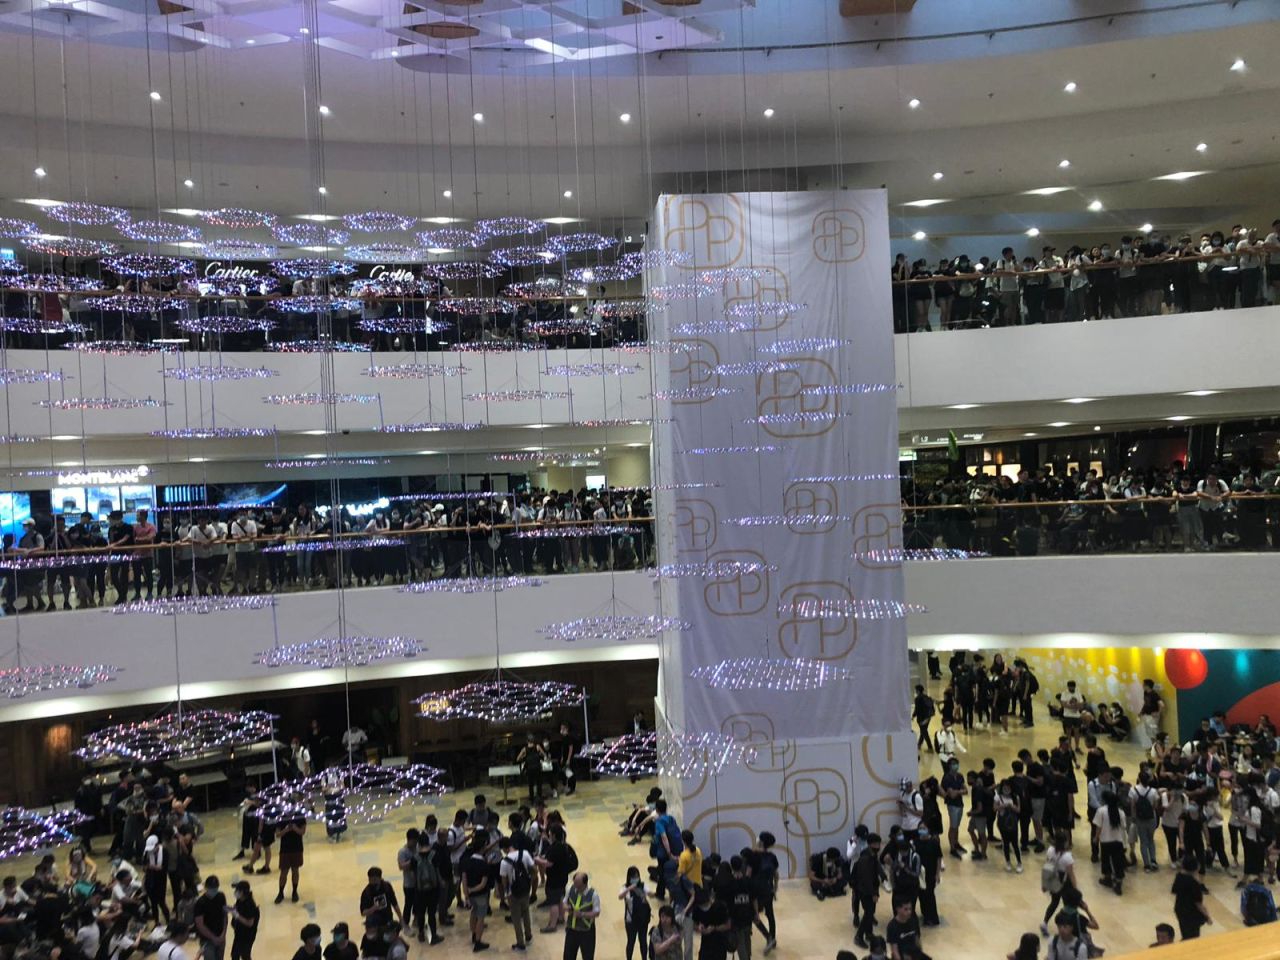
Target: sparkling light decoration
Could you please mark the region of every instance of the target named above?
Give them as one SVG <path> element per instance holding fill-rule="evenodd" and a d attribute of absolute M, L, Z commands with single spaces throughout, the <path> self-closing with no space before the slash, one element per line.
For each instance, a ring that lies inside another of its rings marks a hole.
<path fill-rule="evenodd" d="M 829 338 L 811 337 L 786 339 L 763 345 L 759 348 L 763 352 L 775 355 L 794 353 L 818 352 L 839 349 L 854 343 L 850 338 Z"/>
<path fill-rule="evenodd" d="M 411 582 L 397 588 L 398 592 L 416 594 L 453 593 L 471 594 L 500 592 L 509 589 L 543 586 L 544 582 L 541 578 L 521 576 L 508 576 L 504 577 L 463 577 Z"/>
<path fill-rule="evenodd" d="M 341 767 L 331 767 L 306 779 L 282 781 L 269 785 L 258 793 L 261 815 L 276 823 L 302 819 L 323 820 L 328 828 L 353 823 L 378 823 L 410 801 L 440 796 L 451 789 L 444 783 L 444 771 L 426 765 L 384 766 L 360 763 Z M 340 801 L 332 815 L 328 802 Z"/>
<path fill-rule="evenodd" d="M 344 551 L 358 549 L 392 547 L 404 547 L 404 539 L 383 537 L 363 537 L 361 538 L 349 538 L 335 541 L 326 539 L 292 541 L 263 548 L 262 553 L 280 553 L 287 554 Z"/>
<path fill-rule="evenodd" d="M 817 411 L 795 411 L 772 414 L 764 414 L 743 419 L 742 423 L 746 425 L 758 425 L 762 426 L 794 424 L 799 423 L 830 423 L 842 416 L 848 416 L 853 414 L 839 414 L 831 411 L 819 410 Z"/>
<path fill-rule="evenodd" d="M 422 274 L 441 280 L 491 279 L 504 273 L 504 268 L 496 264 L 485 261 L 475 260 L 473 261 L 446 261 L 426 263 L 421 266 Z"/>
<path fill-rule="evenodd" d="M 274 405 L 295 406 L 320 405 L 351 403 L 364 404 L 377 402 L 380 396 L 376 394 L 359 394 L 340 392 L 306 392 L 289 394 L 273 394 L 262 397 L 262 402 Z"/>
<path fill-rule="evenodd" d="M 278 248 L 273 244 L 246 238 L 218 238 L 203 243 L 202 252 L 205 257 L 216 259 L 237 260 L 260 260 L 271 259 L 277 256 Z M 253 278 L 248 282 L 255 282 L 257 278 Z"/>
<path fill-rule="evenodd" d="M 371 346 L 367 344 L 336 340 L 295 340 L 267 344 L 265 349 L 272 352 L 297 353 L 355 352 L 371 352 Z"/>
<path fill-rule="evenodd" d="M 615 345 L 615 349 L 629 353 L 671 354 L 695 352 L 698 348 L 696 344 L 680 340 L 653 340 L 649 341 L 625 341 Z"/>
<path fill-rule="evenodd" d="M 161 255 L 139 254 L 125 254 L 119 256 L 109 257 L 103 260 L 103 267 L 123 276 L 132 276 L 146 278 L 162 278 L 195 275 L 195 263 L 190 259 Z"/>
<path fill-rule="evenodd" d="M 555 391 L 531 389 L 506 390 L 486 391 L 464 394 L 462 399 L 468 401 L 507 402 L 545 401 L 567 399 L 572 395 L 567 391 Z"/>
<path fill-rule="evenodd" d="M 440 284 L 433 279 L 421 278 L 402 278 L 398 273 L 394 276 L 384 273 L 378 279 L 362 278 L 352 281 L 350 287 L 350 293 L 354 296 L 363 296 L 367 294 L 380 297 L 396 298 L 427 297 L 435 296 L 440 290 Z"/>
<path fill-rule="evenodd" d="M 5 275 L 22 274 L 26 271 L 24 265 L 15 259 L 5 259 L 0 259 L 0 275 Z"/>
<path fill-rule="evenodd" d="M 722 660 L 718 663 L 699 667 L 690 672 L 692 678 L 704 680 L 711 688 L 740 691 L 802 692 L 816 690 L 833 683 L 854 681 L 855 677 L 853 671 L 821 661 L 802 658 L 792 659 L 776 659 L 760 657 L 742 657 Z"/>
<path fill-rule="evenodd" d="M 635 532 L 630 527 L 618 525 L 591 525 L 579 524 L 571 525 L 564 524 L 550 527 L 525 527 L 510 535 L 520 539 L 548 539 L 622 535 Z"/>
<path fill-rule="evenodd" d="M 599 456 L 599 450 L 560 451 L 551 450 L 549 451 L 526 451 L 492 454 L 487 458 L 492 462 L 529 463 L 570 461 L 586 459 Z"/>
<path fill-rule="evenodd" d="M 404 363 L 388 365 L 373 365 L 361 371 L 362 375 L 374 378 L 401 379 L 425 379 L 433 376 L 454 377 L 470 372 L 470 368 L 459 365 L 428 363 Z"/>
<path fill-rule="evenodd" d="M 88 226 L 102 226 L 120 223 L 129 220 L 128 211 L 122 208 L 80 201 L 70 201 L 47 208 L 46 213 L 50 218 L 65 223 L 71 223 Z"/>
<path fill-rule="evenodd" d="M 557 277 L 547 276 L 542 276 L 529 281 L 514 282 L 504 287 L 502 291 L 504 296 L 516 299 L 531 300 L 560 299 L 575 293 L 574 289 L 567 286 L 564 281 Z"/>
<path fill-rule="evenodd" d="M 202 277 L 199 282 L 201 289 L 212 295 L 221 295 L 242 296 L 246 292 L 261 294 L 268 294 L 276 291 L 279 287 L 279 280 L 275 277 L 266 274 L 249 277 L 222 276 L 216 277 Z"/>
<path fill-rule="evenodd" d="M 652 394 L 646 395 L 642 399 L 668 400 L 673 401 L 701 401 L 743 392 L 743 387 L 704 387 L 696 386 L 691 387 L 655 390 Z"/>
<path fill-rule="evenodd" d="M 555 365 L 548 367 L 543 374 L 547 376 L 580 377 L 603 376 L 623 376 L 638 373 L 642 368 L 638 365 L 632 365 L 613 363 L 589 362 L 591 363 Z"/>
<path fill-rule="evenodd" d="M 599 332 L 600 326 L 593 318 L 585 316 L 580 318 L 566 317 L 534 321 L 527 324 L 526 329 L 530 332 L 542 337 L 561 336 L 570 336 L 580 334 L 592 335 Z"/>
<path fill-rule="evenodd" d="M 278 224 L 272 227 L 272 233 L 277 241 L 302 246 L 344 246 L 348 241 L 351 235 L 346 231 L 317 224 L 305 223 L 293 225 Z"/>
<path fill-rule="evenodd" d="M 137 557 L 133 554 L 113 554 L 49 554 L 26 556 L 5 556 L 0 559 L 0 569 L 11 570 L 37 570 L 58 569 L 83 565 L 103 565 L 132 562 Z M 22 442 L 29 442 L 27 438 L 22 438 Z M 29 438 L 36 441 L 41 438 Z"/>
<path fill-rule="evenodd" d="M 105 411 L 150 408 L 170 405 L 165 401 L 156 400 L 150 397 L 141 398 L 121 397 L 87 397 L 77 396 L 42 400 L 36 403 L 43 408 L 65 411 Z"/>
<path fill-rule="evenodd" d="M 752 361 L 721 363 L 712 368 L 712 372 L 721 376 L 748 376 L 765 375 L 796 370 L 796 366 L 793 362 L 774 360 L 753 360 Z"/>
<path fill-rule="evenodd" d="M 550 640 L 560 640 L 570 642 L 582 640 L 623 641 L 654 639 L 669 631 L 686 631 L 692 628 L 691 623 L 678 618 L 656 615 L 606 615 L 552 623 L 536 629 Z"/>
<path fill-rule="evenodd" d="M 0 217 L 0 237 L 20 239 L 34 236 L 40 233 L 40 229 L 36 223 L 20 218 Z"/>
<path fill-rule="evenodd" d="M 77 839 L 76 830 L 88 817 L 74 809 L 58 812 L 35 811 L 14 805 L 8 805 L 0 813 L 0 859 L 7 859 L 53 849 Z"/>
<path fill-rule="evenodd" d="M 295 258 L 297 259 L 275 260 L 271 263 L 271 270 L 281 277 L 292 280 L 325 277 L 348 276 L 356 272 L 356 265 L 348 261 L 313 258 Z"/>
<path fill-rule="evenodd" d="M 399 215 L 391 212 L 374 210 L 356 214 L 344 215 L 343 220 L 346 226 L 352 230 L 369 233 L 402 231 L 410 229 L 416 222 L 416 218 Z"/>
<path fill-rule="evenodd" d="M 343 254 L 350 260 L 369 263 L 404 263 L 423 259 L 423 251 L 419 248 L 403 244 L 386 242 L 347 246 Z"/>
<path fill-rule="evenodd" d="M 556 709 L 581 706 L 586 695 L 583 687 L 556 681 L 536 681 L 530 682 L 510 680 L 498 676 L 494 679 L 473 682 L 456 689 L 429 692 L 413 700 L 422 718 L 440 721 L 459 719 L 475 719 L 502 724 L 541 719 Z"/>
<path fill-rule="evenodd" d="M 361 309 L 362 303 L 359 299 L 316 295 L 279 297 L 272 302 L 272 306 L 282 311 L 296 313 L 320 313 L 334 311 L 356 311 Z"/>
<path fill-rule="evenodd" d="M 204 709 L 177 714 L 170 714 L 137 723 L 114 725 L 86 735 L 84 747 L 72 752 L 88 762 L 110 758 L 151 763 L 176 757 L 186 757 L 266 740 L 272 737 L 275 716 L 262 711 L 227 711 Z"/>
<path fill-rule="evenodd" d="M 546 345 L 535 341 L 501 340 L 477 340 L 472 341 L 447 344 L 445 348 L 452 351 L 479 353 L 506 353 L 524 351 L 546 350 Z"/>
<path fill-rule="evenodd" d="M 713 455 L 752 454 L 773 454 L 786 452 L 787 447 L 779 445 L 763 444 L 759 445 L 741 445 L 715 446 L 691 448 L 680 452 L 681 455 Z"/>
<path fill-rule="evenodd" d="M 343 466 L 378 466 L 385 465 L 391 462 L 390 458 L 364 457 L 351 457 L 337 456 L 335 457 L 320 457 L 297 460 L 276 460 L 264 462 L 263 467 L 270 469 L 300 469 Z"/>
<path fill-rule="evenodd" d="M 261 427 L 194 427 L 152 431 L 150 435 L 159 438 L 179 440 L 240 439 L 273 437 L 277 434 L 275 428 Z"/>
<path fill-rule="evenodd" d="M 677 482 L 657 484 L 653 485 L 653 490 L 658 491 L 673 491 L 706 489 L 716 489 L 722 487 L 721 483 L 713 481 L 704 482 L 694 481 L 688 481 L 684 482 Z"/>
<path fill-rule="evenodd" d="M 670 332 L 676 336 L 689 336 L 698 337 L 713 334 L 721 334 L 740 333 L 754 329 L 751 324 L 744 321 L 731 319 L 702 318 L 672 326 Z"/>
<path fill-rule="evenodd" d="M 20 273 L 13 275 L 0 276 L 0 287 L 21 289 L 43 292 L 72 292 L 98 290 L 102 288 L 102 281 L 96 278 L 67 276 L 62 274 L 46 273 Z"/>
<path fill-rule="evenodd" d="M 561 257 L 573 254 L 607 249 L 617 245 L 617 240 L 598 233 L 583 232 L 569 234 L 555 235 L 548 238 L 547 247 L 553 252 Z"/>
<path fill-rule="evenodd" d="M 736 283 L 747 282 L 766 278 L 769 271 L 763 268 L 730 266 L 718 268 L 701 269 L 696 272 L 695 277 L 699 282 L 716 286 L 722 286 L 731 282 Z"/>
<path fill-rule="evenodd" d="M 92 258 L 116 254 L 120 247 L 114 243 L 83 238 L 47 235 L 42 234 L 25 241 L 27 248 L 35 252 L 51 256 L 73 258 Z"/>
<path fill-rule="evenodd" d="M 104 664 L 90 665 L 78 665 L 54 663 L 0 669 L 0 695 L 12 699 L 22 698 L 30 694 L 59 689 L 87 689 L 102 683 L 113 681 L 120 668 Z"/>
<path fill-rule="evenodd" d="M 231 229 L 250 229 L 264 227 L 269 228 L 274 226 L 277 222 L 278 218 L 273 214 L 242 208 L 220 208 L 213 210 L 201 212 L 200 216 L 206 223 Z"/>
<path fill-rule="evenodd" d="M 818 514 L 774 514 L 772 515 L 756 515 L 724 519 L 726 525 L 748 528 L 753 527 L 778 526 L 800 527 L 827 526 L 849 521 L 853 519 L 847 516 Z"/>
<path fill-rule="evenodd" d="M 779 569 L 778 565 L 760 561 L 715 560 L 702 563 L 678 563 L 659 565 L 650 572 L 655 579 L 715 579 L 768 572 L 775 572 Z"/>
<path fill-rule="evenodd" d="M 901 384 L 877 383 L 851 383 L 847 384 L 826 384 L 801 387 L 800 393 L 806 395 L 814 395 L 829 396 L 875 394 L 895 392 L 901 389 Z"/>
<path fill-rule="evenodd" d="M 519 245 L 515 246 L 496 248 L 490 251 L 488 255 L 491 261 L 506 267 L 525 267 L 543 264 L 555 258 L 554 253 L 547 248 L 535 246 Z"/>
<path fill-rule="evenodd" d="M 574 425 L 582 427 L 597 428 L 627 427 L 634 426 L 645 426 L 655 423 L 665 423 L 670 422 L 669 418 L 645 419 L 615 418 L 589 419 L 574 420 Z"/>
<path fill-rule="evenodd" d="M 979 551 L 970 551 L 962 549 L 940 548 L 925 548 L 923 549 L 887 549 L 858 552 L 851 555 L 853 559 L 866 561 L 879 564 L 892 564 L 906 562 L 924 562 L 962 560 L 988 558 L 990 554 Z"/>
<path fill-rule="evenodd" d="M 919 604 L 875 598 L 860 598 L 856 599 L 803 597 L 797 600 L 779 602 L 777 609 L 778 615 L 797 615 L 806 619 L 819 619 L 833 617 L 844 617 L 861 620 L 903 619 L 909 615 L 928 612 L 925 606 Z"/>
<path fill-rule="evenodd" d="M 468 431 L 484 428 L 486 424 L 478 422 L 429 422 L 396 423 L 384 425 L 376 429 L 376 432 L 391 434 L 412 433 Z"/>
<path fill-rule="evenodd" d="M 162 371 L 163 377 L 181 381 L 234 381 L 256 379 L 264 379 L 280 375 L 280 371 L 261 367 L 248 368 L 221 364 L 219 365 L 203 365 L 166 368 Z"/>
<path fill-rule="evenodd" d="M 615 282 L 635 277 L 639 271 L 620 262 L 613 264 L 600 264 L 593 266 L 574 267 L 565 272 L 565 279 L 572 283 L 582 284 Z"/>
<path fill-rule="evenodd" d="M 215 315 L 199 317 L 186 317 L 176 320 L 176 326 L 189 333 L 234 334 L 270 331 L 277 326 L 276 321 L 262 317 L 245 317 L 226 315 Z"/>
<path fill-rule="evenodd" d="M 899 481 L 902 477 L 897 473 L 852 473 L 794 478 L 791 482 L 796 483 L 833 483 L 856 482 Z"/>
<path fill-rule="evenodd" d="M 137 294 L 113 294 L 108 296 L 87 298 L 82 302 L 87 306 L 100 310 L 130 313 L 150 313 L 166 310 L 181 310 L 186 302 L 183 298 Z"/>
<path fill-rule="evenodd" d="M 153 615 L 166 616 L 205 615 L 217 612 L 266 609 L 276 606 L 275 595 L 249 595 L 245 596 L 196 596 L 137 600 L 107 608 L 114 615 Z"/>
<path fill-rule="evenodd" d="M 705 298 L 717 295 L 718 291 L 716 287 L 710 284 L 695 280 L 687 280 L 666 284 L 656 285 L 650 289 L 649 294 L 652 298 L 661 301 L 667 301 Z"/>
<path fill-rule="evenodd" d="M 148 355 L 160 351 L 163 345 L 132 341 L 98 340 L 68 343 L 65 348 L 92 354 L 120 356 Z"/>
<path fill-rule="evenodd" d="M 64 322 L 60 320 L 45 320 L 41 318 L 0 317 L 0 330 L 7 332 L 48 335 L 58 335 L 66 333 L 79 333 L 86 332 L 88 328 L 81 324 Z"/>
<path fill-rule="evenodd" d="M 254 663 L 271 668 L 294 666 L 307 666 L 322 669 L 365 666 L 387 659 L 414 659 L 426 649 L 416 638 L 403 637 L 345 636 L 323 638 L 278 646 L 255 655 Z"/>
<path fill-rule="evenodd" d="M 416 234 L 416 240 L 423 248 L 442 249 L 472 248 L 484 245 L 486 238 L 473 231 L 462 228 L 445 227 L 438 229 L 423 231 Z"/>
<path fill-rule="evenodd" d="M 62 370 L 42 370 L 22 368 L 0 368 L 0 385 L 47 383 L 48 382 L 61 382 L 65 379 Z"/>
<path fill-rule="evenodd" d="M 592 314 L 599 318 L 626 318 L 644 316 L 661 308 L 663 305 L 650 303 L 643 299 L 625 299 L 621 300 L 603 300 L 594 302 L 591 306 Z"/>
<path fill-rule="evenodd" d="M 608 743 L 596 763 L 596 771 L 601 775 L 639 777 L 658 775 L 680 778 L 704 777 L 718 774 L 729 764 L 750 763 L 757 756 L 757 748 L 718 733 L 686 733 L 668 730 L 660 732 L 653 731 L 626 735 Z"/>
<path fill-rule="evenodd" d="M 656 250 L 635 251 L 624 254 L 619 258 L 619 262 L 631 265 L 639 272 L 665 266 L 675 266 L 687 264 L 692 261 L 693 257 L 692 253 L 678 250 L 654 249 Z"/>
<path fill-rule="evenodd" d="M 31 435 L 10 434 L 6 435 L 0 435 L 0 445 L 11 444 L 20 444 L 41 442 L 43 438 Z"/>
<path fill-rule="evenodd" d="M 808 304 L 786 301 L 763 301 L 752 300 L 736 302 L 725 308 L 725 315 L 734 318 L 748 318 L 753 319 L 782 317 L 807 310 Z"/>
<path fill-rule="evenodd" d="M 461 314 L 465 316 L 476 316 L 482 314 L 516 314 L 516 305 L 509 300 L 505 300 L 501 297 L 446 297 L 435 302 L 435 306 L 447 314 Z"/>
<path fill-rule="evenodd" d="M 141 242 L 161 244 L 173 244 L 183 242 L 194 242 L 201 239 L 200 228 L 190 225 L 157 220 L 141 220 L 121 223 L 117 228 L 122 235 L 129 239 Z"/>
<path fill-rule="evenodd" d="M 364 318 L 357 321 L 357 328 L 367 332 L 378 332 L 392 334 L 400 334 L 423 333 L 428 335 L 441 332 L 450 328 L 451 324 L 427 318 L 397 317 L 382 317 L 380 318 Z"/>
<path fill-rule="evenodd" d="M 540 221 L 518 216 L 505 216 L 501 217 L 478 220 L 475 225 L 475 232 L 481 237 L 487 239 L 536 233 L 544 229 L 544 224 Z"/>

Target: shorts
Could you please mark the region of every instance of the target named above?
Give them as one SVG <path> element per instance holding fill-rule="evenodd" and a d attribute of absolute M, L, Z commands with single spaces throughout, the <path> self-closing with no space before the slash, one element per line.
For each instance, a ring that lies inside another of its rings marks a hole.
<path fill-rule="evenodd" d="M 484 919 L 490 913 L 490 903 L 488 893 L 473 895 L 469 898 L 470 911 L 475 919 Z"/>
<path fill-rule="evenodd" d="M 988 829 L 987 824 L 987 818 L 984 816 L 972 816 L 971 814 L 969 823 L 971 831 L 978 834 L 982 834 L 986 833 Z"/>
<path fill-rule="evenodd" d="M 558 882 L 552 881 L 548 879 L 544 891 L 545 897 L 548 902 L 552 904 L 558 904 L 562 902 L 566 892 L 567 880 Z"/>
<path fill-rule="evenodd" d="M 948 815 L 949 829 L 959 829 L 963 815 L 963 805 L 954 805 L 948 804 L 946 807 Z"/>
<path fill-rule="evenodd" d="M 278 855 L 278 863 L 281 871 L 293 868 L 301 868 L 303 865 L 303 851 L 280 851 Z"/>
<path fill-rule="evenodd" d="M 1031 798 L 1031 813 L 1032 821 L 1038 824 L 1043 822 L 1045 806 L 1045 798 Z"/>
<path fill-rule="evenodd" d="M 1078 717 L 1071 718 L 1063 716 L 1062 722 L 1064 733 L 1070 734 L 1079 731 L 1081 727 L 1081 719 Z"/>

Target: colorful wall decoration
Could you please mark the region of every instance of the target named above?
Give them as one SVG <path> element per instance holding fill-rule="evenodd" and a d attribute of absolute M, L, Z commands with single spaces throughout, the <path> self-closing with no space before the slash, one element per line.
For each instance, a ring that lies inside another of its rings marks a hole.
<path fill-rule="evenodd" d="M 1167 650 L 1165 656 L 1170 678 L 1176 687 L 1180 721 L 1178 735 L 1185 740 L 1203 717 L 1208 717 L 1216 710 L 1226 711 L 1228 723 L 1256 724 L 1260 714 L 1268 714 L 1274 723 L 1280 716 L 1280 650 Z"/>

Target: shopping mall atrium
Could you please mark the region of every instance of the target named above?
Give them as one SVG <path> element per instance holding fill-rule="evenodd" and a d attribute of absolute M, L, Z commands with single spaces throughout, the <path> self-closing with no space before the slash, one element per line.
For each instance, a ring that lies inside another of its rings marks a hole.
<path fill-rule="evenodd" d="M 1280 684 L 1274 591 L 1280 574 L 1280 4 L 1260 0 L 0 0 L 0 715 L 0 960 L 392 958 L 519 952 L 542 958 L 830 958 L 1080 960 L 1160 948 L 1173 957 L 1276 958 Z"/>

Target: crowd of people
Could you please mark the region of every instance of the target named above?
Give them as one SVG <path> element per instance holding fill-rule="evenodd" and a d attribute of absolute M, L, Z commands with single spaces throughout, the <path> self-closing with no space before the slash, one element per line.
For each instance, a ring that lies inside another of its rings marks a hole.
<path fill-rule="evenodd" d="M 895 333 L 932 331 L 935 309 L 938 330 L 1093 320 L 1248 307 L 1280 302 L 1280 223 L 1278 219 L 1268 234 L 1237 224 L 1229 232 L 1211 231 L 1198 236 L 1148 233 L 1124 236 L 1086 248 L 1075 244 L 1060 255 L 1053 245 L 1043 245 L 1039 258 L 1030 253 L 1019 258 L 1013 247 L 1005 247 L 997 259 L 985 255 L 974 261 L 966 254 L 940 260 L 935 268 L 924 258 L 908 263 L 907 255 L 899 252 L 891 269 Z"/>
<path fill-rule="evenodd" d="M 1171 469 L 1126 469 L 1108 476 L 1090 468 L 1084 475 L 1073 469 L 1061 476 L 1047 469 L 1021 470 L 1017 477 L 981 475 L 938 479 L 931 487 L 903 481 L 904 539 L 908 547 L 943 546 L 1005 556 L 1112 551 L 1198 551 L 1223 549 L 1266 550 L 1280 545 L 1280 470 L 1262 473 L 1245 464 L 1231 474 L 1216 464 L 1197 474 L 1176 463 Z"/>
<path fill-rule="evenodd" d="M 583 490 L 576 491 L 536 490 L 527 495 L 452 496 L 445 494 L 408 497 L 357 518 L 342 506 L 335 517 L 311 505 L 160 511 L 156 523 L 145 508 L 130 523 L 121 510 L 111 512 L 105 525 L 86 511 L 70 526 L 66 515 L 27 519 L 20 538 L 5 534 L 0 557 L 5 611 L 11 614 L 55 610 L 60 592 L 62 609 L 92 607 L 150 598 L 262 593 L 315 588 L 375 585 L 494 574 L 548 574 L 637 569 L 650 563 L 652 499 L 646 490 Z M 45 569 L 3 568 L 6 557 L 21 561 L 65 553 L 70 562 Z M 95 551 L 113 562 L 96 562 Z"/>

